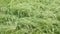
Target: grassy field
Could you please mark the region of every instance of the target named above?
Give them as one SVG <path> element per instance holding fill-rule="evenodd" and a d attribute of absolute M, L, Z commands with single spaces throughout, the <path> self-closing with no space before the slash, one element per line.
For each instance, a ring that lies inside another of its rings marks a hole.
<path fill-rule="evenodd" d="M 0 34 L 60 34 L 60 0 L 0 0 Z"/>

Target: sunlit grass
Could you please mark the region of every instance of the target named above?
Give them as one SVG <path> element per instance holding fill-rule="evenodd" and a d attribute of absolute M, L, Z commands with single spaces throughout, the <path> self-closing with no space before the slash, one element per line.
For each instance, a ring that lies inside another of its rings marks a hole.
<path fill-rule="evenodd" d="M 60 0 L 0 0 L 0 34 L 60 34 Z"/>

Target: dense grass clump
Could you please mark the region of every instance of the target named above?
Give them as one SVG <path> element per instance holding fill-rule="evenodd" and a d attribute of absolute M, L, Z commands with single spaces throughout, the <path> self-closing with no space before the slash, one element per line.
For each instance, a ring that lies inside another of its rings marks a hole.
<path fill-rule="evenodd" d="M 60 34 L 60 0 L 0 0 L 0 34 Z"/>

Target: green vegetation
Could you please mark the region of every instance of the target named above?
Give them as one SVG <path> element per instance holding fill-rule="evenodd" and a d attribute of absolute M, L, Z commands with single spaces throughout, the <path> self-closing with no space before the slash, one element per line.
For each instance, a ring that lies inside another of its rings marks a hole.
<path fill-rule="evenodd" d="M 0 0 L 0 34 L 60 34 L 60 0 Z"/>

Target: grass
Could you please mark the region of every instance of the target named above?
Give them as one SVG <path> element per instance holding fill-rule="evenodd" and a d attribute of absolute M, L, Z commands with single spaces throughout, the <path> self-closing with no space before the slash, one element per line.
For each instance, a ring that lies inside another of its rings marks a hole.
<path fill-rule="evenodd" d="M 0 34 L 60 34 L 60 0 L 0 0 Z"/>

